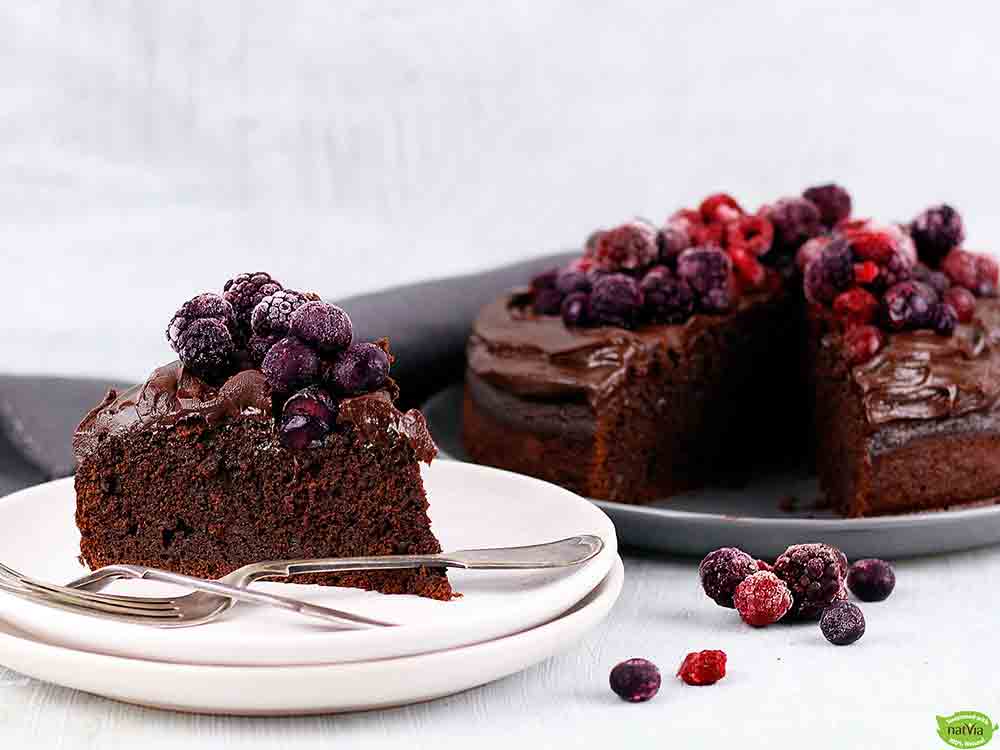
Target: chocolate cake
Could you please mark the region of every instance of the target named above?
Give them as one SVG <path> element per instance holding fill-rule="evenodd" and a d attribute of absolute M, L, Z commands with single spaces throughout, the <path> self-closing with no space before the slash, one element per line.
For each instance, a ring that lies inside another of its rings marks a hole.
<path fill-rule="evenodd" d="M 388 342 L 352 343 L 349 317 L 339 308 L 283 288 L 263 273 L 234 279 L 237 294 L 199 296 L 180 309 L 167 333 L 182 359 L 155 370 L 146 382 L 121 393 L 113 391 L 80 423 L 73 442 L 78 464 L 75 481 L 82 561 L 92 568 L 118 563 L 146 565 L 216 579 L 245 564 L 263 560 L 434 553 L 441 549 L 431 529 L 419 462 L 430 463 L 437 451 L 421 413 L 396 409 L 397 388 L 389 376 Z M 443 568 L 294 577 L 295 582 L 346 586 L 448 600 L 453 595 Z M 271 337 L 270 346 L 253 345 L 262 337 Z"/>
<path fill-rule="evenodd" d="M 999 392 L 997 266 L 989 257 L 964 250 L 961 216 L 948 205 L 932 207 L 904 226 L 850 218 L 851 197 L 836 185 L 825 185 L 747 213 L 729 195 L 711 195 L 696 209 L 675 212 L 661 228 L 637 220 L 591 236 L 580 258 L 485 306 L 469 337 L 463 424 L 466 450 L 477 461 L 545 478 L 591 497 L 640 504 L 762 468 L 769 458 L 802 456 L 810 446 L 827 502 L 847 516 L 863 516 L 992 501 L 1000 495 L 1000 444 L 995 407 Z"/>

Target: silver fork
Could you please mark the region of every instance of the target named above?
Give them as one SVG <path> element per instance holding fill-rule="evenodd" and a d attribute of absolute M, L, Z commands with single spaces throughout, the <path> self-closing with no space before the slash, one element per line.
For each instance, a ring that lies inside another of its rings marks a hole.
<path fill-rule="evenodd" d="M 142 578 L 168 581 L 198 589 L 193 593 L 177 597 L 137 599 L 146 604 L 180 607 L 199 616 L 188 619 L 150 623 L 165 627 L 181 627 L 197 625 L 215 618 L 232 608 L 241 597 L 232 597 L 229 586 L 250 594 L 245 589 L 255 581 L 267 578 L 288 577 L 308 573 L 332 573 L 365 570 L 387 570 L 426 567 L 490 570 L 551 569 L 582 564 L 596 556 L 604 547 L 603 539 L 593 535 L 580 535 L 544 544 L 518 547 L 464 550 L 448 553 L 259 562 L 243 566 L 215 582 L 195 579 L 140 566 L 124 565 L 106 566 L 67 585 L 70 590 L 92 592 L 98 591 L 114 580 L 124 578 Z M 108 596 L 113 599 L 134 602 L 136 597 Z"/>

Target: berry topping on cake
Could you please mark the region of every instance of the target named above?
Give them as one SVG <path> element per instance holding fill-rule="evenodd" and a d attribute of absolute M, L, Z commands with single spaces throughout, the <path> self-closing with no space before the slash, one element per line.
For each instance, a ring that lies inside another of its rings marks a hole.
<path fill-rule="evenodd" d="M 676 675 L 688 685 L 700 686 L 714 684 L 725 676 L 727 659 L 725 652 L 718 650 L 706 650 L 698 652 L 693 652 L 686 655 Z"/>
<path fill-rule="evenodd" d="M 806 298 L 811 302 L 821 304 L 831 304 L 839 294 L 850 288 L 854 282 L 854 256 L 849 242 L 841 236 L 829 242 L 809 264 L 806 268 L 804 278 L 804 290 Z"/>
<path fill-rule="evenodd" d="M 774 237 L 774 226 L 766 216 L 758 215 L 744 215 L 730 222 L 726 226 L 725 244 L 727 249 L 731 252 L 738 250 L 745 252 L 754 257 L 759 257 L 767 254 L 772 248 Z"/>
<path fill-rule="evenodd" d="M 955 310 L 957 318 L 960 323 L 970 323 L 975 315 L 976 300 L 975 296 L 966 288 L 959 286 L 953 286 L 945 291 L 942 298 L 944 302 L 950 305 Z"/>
<path fill-rule="evenodd" d="M 827 228 L 831 228 L 849 217 L 852 209 L 852 201 L 848 191 L 836 184 L 830 183 L 809 188 L 803 192 L 803 197 L 815 205 L 819 211 L 821 221 Z"/>
<path fill-rule="evenodd" d="M 882 320 L 890 331 L 909 330 L 936 327 L 934 314 L 937 301 L 937 293 L 926 285 L 913 280 L 896 284 L 885 291 L 882 300 Z"/>
<path fill-rule="evenodd" d="M 318 354 L 310 347 L 300 340 L 293 337 L 287 337 L 280 340 L 269 349 L 262 362 L 261 369 L 272 389 L 277 393 L 291 393 L 315 382 L 319 373 L 320 361 Z"/>
<path fill-rule="evenodd" d="M 610 688 L 623 700 L 631 702 L 646 702 L 656 695 L 661 685 L 661 675 L 656 665 L 650 661 L 640 658 L 632 658 L 620 663 L 613 668 L 609 677 Z"/>
<path fill-rule="evenodd" d="M 806 241 L 821 234 L 824 230 L 819 210 L 815 204 L 805 198 L 793 197 L 781 199 L 763 210 L 763 214 L 768 218 L 773 226 L 775 250 L 784 256 L 794 254 Z"/>
<path fill-rule="evenodd" d="M 325 390 L 314 385 L 299 391 L 287 399 L 282 410 L 279 435 L 283 445 L 288 448 L 301 450 L 324 438 L 332 430 L 337 411 L 337 404 Z"/>
<path fill-rule="evenodd" d="M 958 324 L 958 316 L 954 307 L 947 303 L 937 303 L 932 310 L 932 321 L 933 329 L 938 335 L 945 336 L 949 336 L 953 334 Z"/>
<path fill-rule="evenodd" d="M 935 268 L 952 250 L 960 246 L 965 238 L 964 224 L 960 213 L 948 204 L 941 204 L 927 209 L 913 219 L 909 226 L 909 232 L 915 244 L 920 260 Z"/>
<path fill-rule="evenodd" d="M 873 294 L 859 287 L 855 287 L 835 297 L 833 304 L 833 313 L 839 319 L 845 330 L 855 326 L 868 324 L 875 320 L 879 310 L 879 301 Z"/>
<path fill-rule="evenodd" d="M 737 548 L 725 547 L 709 553 L 699 564 L 699 577 L 705 593 L 718 604 L 723 607 L 734 608 L 733 596 L 739 584 L 745 579 L 758 571 L 757 561 L 748 554 Z"/>
<path fill-rule="evenodd" d="M 196 375 L 210 381 L 219 381 L 227 375 L 236 350 L 230 330 L 224 322 L 213 318 L 201 318 L 193 321 L 186 327 L 181 335 L 177 352 L 179 358 L 186 368 Z"/>
<path fill-rule="evenodd" d="M 691 316 L 694 306 L 694 294 L 687 283 L 676 278 L 666 266 L 656 266 L 647 273 L 640 284 L 646 317 L 653 323 L 672 324 L 681 323 Z"/>
<path fill-rule="evenodd" d="M 941 264 L 941 269 L 951 280 L 953 284 L 963 287 L 979 297 L 996 297 L 998 285 L 998 267 L 996 261 L 985 255 L 957 249 L 950 252 Z"/>
<path fill-rule="evenodd" d="M 540 315 L 556 315 L 560 313 L 564 295 L 554 288 L 543 288 L 535 291 L 532 304 L 534 312 Z"/>
<path fill-rule="evenodd" d="M 636 220 L 603 232 L 597 240 L 593 257 L 597 268 L 607 271 L 638 271 L 656 262 L 658 255 L 656 229 L 645 222 Z"/>
<path fill-rule="evenodd" d="M 763 627 L 777 622 L 792 608 L 793 597 L 786 583 L 772 572 L 761 570 L 744 579 L 736 588 L 733 598 L 736 609 L 745 622 L 755 627 Z"/>
<path fill-rule="evenodd" d="M 561 311 L 561 317 L 566 325 L 572 327 L 582 327 L 587 325 L 589 320 L 589 305 L 590 295 L 585 292 L 574 292 L 566 296 L 562 302 Z"/>
<path fill-rule="evenodd" d="M 244 340 L 248 339 L 251 331 L 251 318 L 253 309 L 267 296 L 284 288 L 266 272 L 242 273 L 227 281 L 224 287 L 224 297 L 233 307 L 240 338 Z"/>
<path fill-rule="evenodd" d="M 589 303 L 589 313 L 594 322 L 600 325 L 618 326 L 625 328 L 633 327 L 638 321 L 642 306 L 642 295 L 639 286 L 632 277 L 622 274 L 610 274 L 599 278 L 594 282 Z"/>
<path fill-rule="evenodd" d="M 848 329 L 844 335 L 844 346 L 847 359 L 853 365 L 859 365 L 868 361 L 880 351 L 885 342 L 885 335 L 880 329 L 872 325 L 862 325 Z"/>
<path fill-rule="evenodd" d="M 923 263 L 917 263 L 912 270 L 912 278 L 932 288 L 941 296 L 951 287 L 951 282 L 947 275 L 941 271 L 933 270 L 929 268 Z"/>
<path fill-rule="evenodd" d="M 265 297 L 254 308 L 251 315 L 251 328 L 253 336 L 282 335 L 289 333 L 291 316 L 300 307 L 308 302 L 307 297 L 301 293 L 293 290 L 281 289 Z"/>
<path fill-rule="evenodd" d="M 660 263 L 672 268 L 676 268 L 677 257 L 685 250 L 691 247 L 691 239 L 683 227 L 676 223 L 668 223 L 661 228 L 657 236 L 657 243 Z"/>
<path fill-rule="evenodd" d="M 810 240 L 803 244 L 796 255 L 796 265 L 800 273 L 804 274 L 808 265 L 820 255 L 825 247 L 830 243 L 831 239 L 830 235 L 821 235 Z"/>
<path fill-rule="evenodd" d="M 278 334 L 270 335 L 252 335 L 247 344 L 247 351 L 250 363 L 255 367 L 260 368 L 267 353 L 271 347 L 285 336 Z"/>
<path fill-rule="evenodd" d="M 385 342 L 375 343 L 364 342 L 353 344 L 336 358 L 328 374 L 330 386 L 338 393 L 347 395 L 365 393 L 380 389 L 386 383 L 391 362 Z"/>
<path fill-rule="evenodd" d="M 292 313 L 290 321 L 290 332 L 299 339 L 311 345 L 323 354 L 333 354 L 350 347 L 353 336 L 352 322 L 346 312 L 338 306 L 320 301 L 310 301 L 302 305 Z"/>
<path fill-rule="evenodd" d="M 197 296 L 182 305 L 171 319 L 166 331 L 166 336 L 169 344 L 175 352 L 179 352 L 183 338 L 189 326 L 195 321 L 205 319 L 216 320 L 229 329 L 231 334 L 235 333 L 235 320 L 233 308 L 226 300 L 217 294 L 205 293 Z"/>
<path fill-rule="evenodd" d="M 592 286 L 592 279 L 590 275 L 585 272 L 575 269 L 569 268 L 560 272 L 556 279 L 555 288 L 561 295 L 568 295 L 578 292 L 590 293 Z"/>
<path fill-rule="evenodd" d="M 884 601 L 893 591 L 896 582 L 894 570 L 890 564 L 884 560 L 873 558 L 866 558 L 855 562 L 850 568 L 847 578 L 847 585 L 851 592 L 859 599 L 866 602 Z"/>
<path fill-rule="evenodd" d="M 721 249 L 710 247 L 700 247 L 684 251 L 678 259 L 677 276 L 690 286 L 695 295 L 697 308 L 710 312 L 720 312 L 728 310 L 732 303 L 731 281 L 732 277 L 732 262 L 729 256 Z"/>
<path fill-rule="evenodd" d="M 820 621 L 820 628 L 825 638 L 831 643 L 838 645 L 848 645 L 857 641 L 864 635 L 866 627 L 865 619 L 860 608 L 851 602 L 841 601 L 834 604 L 823 611 Z"/>
<path fill-rule="evenodd" d="M 724 193 L 717 193 L 704 198 L 699 207 L 699 212 L 704 223 L 708 224 L 717 222 L 722 223 L 737 219 L 745 213 L 739 203 L 731 195 Z"/>
<path fill-rule="evenodd" d="M 541 272 L 531 279 L 530 285 L 533 291 L 538 291 L 544 289 L 551 289 L 555 288 L 556 280 L 561 270 L 558 266 L 551 267 Z"/>
<path fill-rule="evenodd" d="M 817 543 L 791 545 L 775 562 L 774 573 L 786 583 L 791 591 L 794 599 L 791 616 L 803 619 L 814 619 L 837 598 L 843 586 L 846 573 L 846 559 L 836 550 L 828 545 Z"/>

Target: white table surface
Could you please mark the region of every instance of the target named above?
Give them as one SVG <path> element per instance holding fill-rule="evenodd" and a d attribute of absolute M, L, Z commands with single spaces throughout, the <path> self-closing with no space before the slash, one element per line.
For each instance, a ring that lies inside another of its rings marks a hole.
<path fill-rule="evenodd" d="M 330 297 L 485 267 L 578 242 L 592 229 L 638 213 L 657 218 L 716 189 L 728 189 L 750 205 L 832 178 L 850 186 L 861 212 L 903 220 L 933 201 L 950 200 L 966 214 L 970 246 L 989 250 L 1000 234 L 996 187 L 1000 164 L 996 3 L 856 0 L 575 3 L 563 0 L 388 2 L 56 2 L 0 5 L 0 276 L 4 301 L 0 332 L 0 370 L 140 378 L 169 355 L 161 332 L 178 303 L 242 270 L 268 269 L 292 285 L 317 287 Z M 264 721 L 184 716 L 126 706 L 0 672 L 0 747 L 342 747 L 429 748 L 581 746 L 610 747 L 938 747 L 933 715 L 975 708 L 1000 718 L 996 592 L 1000 549 L 900 562 L 898 593 L 885 605 L 866 606 L 870 633 L 855 647 L 833 648 L 810 626 L 748 630 L 699 595 L 692 562 L 628 557 L 623 597 L 607 623 L 570 652 L 502 682 L 432 704 L 352 716 Z M 654 703 L 623 705 L 606 688 L 607 671 L 620 659 L 641 654 L 671 673 L 688 649 L 727 649 L 732 675 L 715 688 L 685 688 L 670 679 Z"/>

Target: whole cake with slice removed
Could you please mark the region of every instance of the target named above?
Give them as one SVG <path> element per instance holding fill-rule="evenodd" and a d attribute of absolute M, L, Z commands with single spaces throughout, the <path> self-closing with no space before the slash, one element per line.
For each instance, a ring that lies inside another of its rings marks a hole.
<path fill-rule="evenodd" d="M 82 420 L 75 435 L 77 522 L 81 535 L 81 560 L 92 568 L 113 564 L 139 564 L 215 579 L 246 564 L 263 560 L 434 553 L 441 549 L 431 527 L 419 463 L 430 463 L 438 452 L 422 415 L 416 410 L 401 412 L 395 405 L 399 390 L 389 376 L 391 360 L 387 341 L 357 343 L 346 311 L 284 287 L 265 273 L 240 275 L 226 284 L 223 294 L 199 294 L 180 308 L 167 329 L 167 337 L 180 359 L 155 370 L 146 382 L 120 393 L 114 391 Z M 329 584 L 449 600 L 453 594 L 443 568 L 294 577 L 293 582 Z"/>

